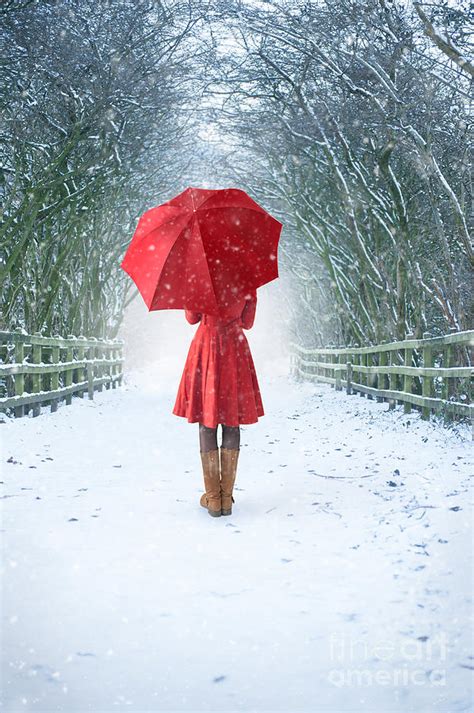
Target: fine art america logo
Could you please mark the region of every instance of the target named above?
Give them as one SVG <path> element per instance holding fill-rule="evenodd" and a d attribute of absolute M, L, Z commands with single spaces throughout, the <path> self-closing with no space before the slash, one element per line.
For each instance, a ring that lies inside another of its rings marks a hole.
<path fill-rule="evenodd" d="M 329 637 L 330 661 L 334 664 L 328 674 L 328 681 L 337 687 L 382 685 L 389 686 L 420 686 L 424 685 L 439 686 L 446 686 L 446 667 L 447 645 L 445 633 L 441 633 L 432 638 L 424 637 L 406 642 L 394 641 L 385 638 L 372 642 L 360 638 L 354 639 L 341 633 L 334 633 Z"/>

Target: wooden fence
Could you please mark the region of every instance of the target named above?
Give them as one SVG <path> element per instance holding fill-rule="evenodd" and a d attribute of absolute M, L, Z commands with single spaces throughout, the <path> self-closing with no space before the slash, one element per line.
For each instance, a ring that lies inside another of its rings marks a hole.
<path fill-rule="evenodd" d="M 307 379 L 329 383 L 341 391 L 344 383 L 347 394 L 358 393 L 381 402 L 388 401 L 390 410 L 398 404 L 403 404 L 405 413 L 410 413 L 412 406 L 421 410 L 422 419 L 429 419 L 432 412 L 452 417 L 470 418 L 474 438 L 474 405 L 472 401 L 472 388 L 474 373 L 474 330 L 454 333 L 440 337 L 433 337 L 428 333 L 423 333 L 423 339 L 416 339 L 409 333 L 404 341 L 394 342 L 367 347 L 323 348 L 308 349 L 291 342 L 291 373 L 296 378 Z"/>
<path fill-rule="evenodd" d="M 108 388 L 114 388 L 122 383 L 123 340 L 104 341 L 93 338 L 69 336 L 65 338 L 59 336 L 47 337 L 37 333 L 29 335 L 18 329 L 14 332 L 0 331 L 0 411 L 19 417 L 27 415 L 31 409 L 33 417 L 41 414 L 41 407 L 50 404 L 51 411 L 56 411 L 61 400 L 65 400 L 66 405 L 70 405 L 74 394 L 83 398 L 85 391 L 92 400 L 95 390 L 102 391 L 104 385 Z"/>

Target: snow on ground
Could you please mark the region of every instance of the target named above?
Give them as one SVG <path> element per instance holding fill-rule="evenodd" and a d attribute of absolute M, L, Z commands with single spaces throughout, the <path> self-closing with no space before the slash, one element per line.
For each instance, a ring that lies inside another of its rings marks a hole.
<path fill-rule="evenodd" d="M 3 711 L 23 711 L 379 711 L 470 711 L 470 683 L 474 661 L 470 647 L 472 551 L 470 541 L 471 514 L 469 492 L 473 447 L 467 427 L 456 432 L 361 397 L 333 391 L 328 385 L 292 382 L 285 359 L 259 376 L 266 415 L 256 424 L 243 427 L 233 516 L 212 519 L 198 503 L 202 485 L 197 426 L 171 414 L 179 373 L 161 363 L 153 374 L 140 370 L 128 375 L 122 389 L 98 393 L 94 401 L 75 399 L 71 407 L 2 424 L 3 648 Z"/>

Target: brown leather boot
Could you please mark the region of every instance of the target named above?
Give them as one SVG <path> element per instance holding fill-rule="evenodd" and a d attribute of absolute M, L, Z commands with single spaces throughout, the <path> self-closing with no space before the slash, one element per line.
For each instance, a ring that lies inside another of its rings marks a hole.
<path fill-rule="evenodd" d="M 209 515 L 216 517 L 220 516 L 222 507 L 221 499 L 220 486 L 219 448 L 207 451 L 200 451 L 205 487 L 205 492 L 201 497 L 200 504 L 208 510 Z"/>
<path fill-rule="evenodd" d="M 232 512 L 232 503 L 235 502 L 233 496 L 233 489 L 236 477 L 238 459 L 240 449 L 229 449 L 220 447 L 221 467 L 221 484 L 222 515 L 230 515 Z"/>

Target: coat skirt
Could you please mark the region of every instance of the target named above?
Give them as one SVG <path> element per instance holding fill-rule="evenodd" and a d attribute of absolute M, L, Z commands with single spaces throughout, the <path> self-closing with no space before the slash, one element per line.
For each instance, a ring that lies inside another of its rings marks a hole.
<path fill-rule="evenodd" d="M 172 413 L 185 418 L 190 422 L 199 422 L 208 427 L 214 428 L 219 424 L 234 426 L 254 423 L 265 414 L 255 368 L 249 344 L 243 330 L 242 316 L 238 316 L 226 321 L 204 314 L 201 318 L 201 322 L 190 345 Z"/>

